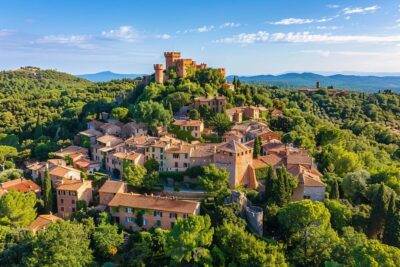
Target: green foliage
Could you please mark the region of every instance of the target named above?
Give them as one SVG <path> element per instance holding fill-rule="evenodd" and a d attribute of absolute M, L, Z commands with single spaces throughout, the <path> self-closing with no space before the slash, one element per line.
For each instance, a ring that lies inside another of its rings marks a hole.
<path fill-rule="evenodd" d="M 143 180 L 147 171 L 146 170 L 145 168 L 137 164 L 131 164 L 128 160 L 124 160 L 123 163 L 123 179 L 130 185 L 138 187 L 142 185 L 143 184 Z"/>
<path fill-rule="evenodd" d="M 254 140 L 253 151 L 253 158 L 256 158 L 260 155 L 261 151 L 261 139 L 260 137 L 256 137 Z"/>
<path fill-rule="evenodd" d="M 191 95 L 192 94 L 181 92 L 174 92 L 176 93 L 169 94 L 166 98 L 166 102 L 172 105 L 172 110 L 176 112 L 180 110 L 179 109 L 191 103 L 192 102 Z"/>
<path fill-rule="evenodd" d="M 144 176 L 143 183 L 142 182 L 143 187 L 150 190 L 150 189 L 154 189 L 156 186 L 160 185 L 160 180 L 159 173 L 155 171 L 152 172 L 148 173 Z"/>
<path fill-rule="evenodd" d="M 268 245 L 263 241 L 258 239 L 254 236 L 245 231 L 243 227 L 230 223 L 225 223 L 215 230 L 216 245 L 223 255 L 223 261 L 226 266 L 287 266 L 284 255 L 276 246 Z"/>
<path fill-rule="evenodd" d="M 208 122 L 208 123 L 212 128 L 214 130 L 221 136 L 227 131 L 229 130 L 232 123 L 229 119 L 229 117 L 224 113 L 216 113 Z"/>
<path fill-rule="evenodd" d="M 343 227 L 347 226 L 351 223 L 352 217 L 352 210 L 344 204 L 337 200 L 330 200 L 328 199 L 324 201 L 325 206 L 329 211 L 331 215 L 331 224 L 334 229 L 338 231 L 340 231 Z"/>
<path fill-rule="evenodd" d="M 4 195 L 0 198 L 0 225 L 7 225 L 15 227 L 24 227 L 29 225 L 36 217 L 36 210 L 35 206 L 36 202 L 36 196 L 33 192 L 27 193 L 21 193 L 17 191 L 12 190 Z"/>
<path fill-rule="evenodd" d="M 120 107 L 115 107 L 117 108 L 113 108 L 111 112 L 111 117 L 118 120 L 122 121 L 125 120 L 129 112 L 130 111 L 126 108 Z"/>
<path fill-rule="evenodd" d="M 102 222 L 98 227 L 96 227 L 92 235 L 94 246 L 94 250 L 97 255 L 101 258 L 106 260 L 111 259 L 115 256 L 122 247 L 124 240 L 123 233 L 119 233 L 119 230 L 117 225 Z"/>
<path fill-rule="evenodd" d="M 197 109 L 193 109 L 189 111 L 189 118 L 193 120 L 197 120 L 200 119 L 200 114 L 198 110 Z"/>
<path fill-rule="evenodd" d="M 136 105 L 130 108 L 130 112 L 132 113 L 133 118 L 137 121 L 146 123 L 150 125 L 154 130 L 156 127 L 168 125 L 172 120 L 172 114 L 167 110 L 164 107 L 161 103 L 150 101 L 143 101 Z"/>
<path fill-rule="evenodd" d="M 218 169 L 213 163 L 208 166 L 204 167 L 204 174 L 198 178 L 199 180 L 207 191 L 209 196 L 213 197 L 218 201 L 222 201 L 230 193 L 229 186 L 229 173 L 223 168 Z"/>
<path fill-rule="evenodd" d="M 186 219 L 179 218 L 176 222 L 173 228 L 167 237 L 166 253 L 174 262 L 183 263 L 209 264 L 212 260 L 209 248 L 212 242 L 214 230 L 211 226 L 211 221 L 208 215 L 204 216 L 190 216 Z"/>
<path fill-rule="evenodd" d="M 154 159 L 152 158 L 148 160 L 144 163 L 144 167 L 146 168 L 147 172 L 151 173 L 151 172 L 155 171 L 153 172 L 158 172 L 159 168 L 159 163 Z"/>
<path fill-rule="evenodd" d="M 367 186 L 367 182 L 370 177 L 370 175 L 367 171 L 363 170 L 360 170 L 360 171 L 349 173 L 343 178 L 342 186 L 343 192 L 345 197 L 350 200 L 354 203 L 360 203 L 364 201 L 366 197 Z"/>
<path fill-rule="evenodd" d="M 265 187 L 265 196 L 268 202 L 276 204 L 281 207 L 288 204 L 292 196 L 294 190 L 297 186 L 298 182 L 296 178 L 288 172 L 284 166 L 277 168 L 275 172 L 272 167 L 273 166 L 268 166 L 268 169 L 266 170 Z"/>
<path fill-rule="evenodd" d="M 83 225 L 75 222 L 61 221 L 57 223 L 50 224 L 46 231 L 40 231 L 34 241 L 32 255 L 28 258 L 27 263 L 28 266 L 87 266 L 93 261 L 92 252 L 89 246 L 90 242 L 88 234 L 85 230 Z"/>

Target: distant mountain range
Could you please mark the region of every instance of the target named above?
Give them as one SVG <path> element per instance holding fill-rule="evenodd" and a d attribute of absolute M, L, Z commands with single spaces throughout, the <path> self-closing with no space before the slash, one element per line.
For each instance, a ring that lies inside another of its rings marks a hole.
<path fill-rule="evenodd" d="M 88 74 L 74 75 L 77 77 L 86 79 L 93 82 L 104 82 L 117 79 L 121 79 L 128 78 L 135 79 L 135 78 L 143 76 L 145 74 L 122 74 L 116 73 L 109 71 L 103 71 L 105 72 L 101 72 L 92 74 Z"/>
<path fill-rule="evenodd" d="M 345 89 L 368 92 L 376 92 L 380 90 L 390 89 L 393 91 L 400 93 L 400 74 L 389 74 L 388 76 L 368 75 L 354 75 L 346 74 L 324 75 L 305 72 L 307 73 L 289 73 L 277 75 L 237 76 L 242 83 L 261 84 L 263 85 L 276 86 L 280 88 L 291 89 L 295 89 L 307 87 L 314 88 L 317 81 L 319 81 L 322 87 L 332 86 L 337 89 Z M 115 79 L 132 78 L 132 79 L 143 76 L 145 74 L 122 74 L 109 71 L 99 72 L 100 73 L 76 75 L 75 76 L 86 79 L 93 82 L 109 81 Z M 234 79 L 232 74 L 226 78 L 230 82 Z"/>
<path fill-rule="evenodd" d="M 400 76 L 371 76 L 349 75 L 338 74 L 326 76 L 313 73 L 285 73 L 287 74 L 275 75 L 240 76 L 238 76 L 242 83 L 260 84 L 289 89 L 294 89 L 307 87 L 314 88 L 318 80 L 322 87 L 332 86 L 337 89 L 345 89 L 369 92 L 376 92 L 380 90 L 390 89 L 393 91 L 400 92 Z M 228 82 L 233 80 L 233 75 L 227 77 Z"/>

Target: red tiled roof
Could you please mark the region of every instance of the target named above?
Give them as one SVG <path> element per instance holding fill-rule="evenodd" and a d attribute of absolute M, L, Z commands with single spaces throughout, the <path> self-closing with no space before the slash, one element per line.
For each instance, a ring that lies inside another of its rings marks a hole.
<path fill-rule="evenodd" d="M 0 184 L 0 188 L 5 191 L 15 190 L 21 192 L 25 193 L 28 192 L 39 192 L 41 191 L 39 186 L 31 180 L 27 180 L 22 178 L 18 178 L 13 180 L 1 183 Z"/>
<path fill-rule="evenodd" d="M 112 207 L 120 207 L 118 206 L 126 207 L 130 207 L 142 209 L 154 210 L 175 212 L 182 213 L 193 214 L 199 206 L 201 204 L 198 202 L 184 200 L 180 200 L 168 198 L 164 198 L 155 196 L 146 196 L 137 194 L 121 193 L 117 193 L 108 205 Z"/>
<path fill-rule="evenodd" d="M 124 192 L 127 185 L 126 184 L 126 183 L 119 181 L 107 180 L 99 190 L 99 192 L 106 193 L 120 193 Z"/>

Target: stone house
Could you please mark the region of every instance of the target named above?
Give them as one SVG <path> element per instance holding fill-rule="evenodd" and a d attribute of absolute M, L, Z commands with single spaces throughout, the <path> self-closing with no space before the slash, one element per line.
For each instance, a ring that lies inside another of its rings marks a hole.
<path fill-rule="evenodd" d="M 99 190 L 98 189 L 99 195 L 99 200 L 100 205 L 105 205 L 107 206 L 117 193 L 126 193 L 127 191 L 127 185 L 126 183 L 121 181 L 107 180 Z"/>
<path fill-rule="evenodd" d="M 175 120 L 172 124 L 178 127 L 179 127 L 180 130 L 189 131 L 194 138 L 200 138 L 202 133 L 204 129 L 204 124 L 202 120 L 192 120 L 188 119 L 190 120 Z"/>
<path fill-rule="evenodd" d="M 163 229 L 171 229 L 178 218 L 186 218 L 190 215 L 200 215 L 200 204 L 199 202 L 162 197 L 158 196 L 142 195 L 130 193 L 117 193 L 114 197 L 108 204 L 112 216 L 122 227 L 134 230 L 149 229 L 153 227 L 159 227 Z"/>

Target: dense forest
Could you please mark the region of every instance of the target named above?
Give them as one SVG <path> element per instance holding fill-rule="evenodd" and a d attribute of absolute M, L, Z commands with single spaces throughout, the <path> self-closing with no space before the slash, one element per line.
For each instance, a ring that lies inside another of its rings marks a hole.
<path fill-rule="evenodd" d="M 330 96 L 323 88 L 310 97 L 295 91 L 244 84 L 234 78 L 235 92 L 223 86 L 224 80 L 214 69 L 197 70 L 191 77 L 169 80 L 163 85 L 152 83 L 146 86 L 134 80 L 121 80 L 102 83 L 94 83 L 55 71 L 41 70 L 22 70 L 0 73 L 0 162 L 5 170 L 0 175 L 0 179 L 9 180 L 8 170 L 15 170 L 23 160 L 33 158 L 41 160 L 47 159 L 50 153 L 70 143 L 74 135 L 85 127 L 86 122 L 99 116 L 100 112 L 109 112 L 122 121 L 136 120 L 148 123 L 153 131 L 159 126 L 168 126 L 172 120 L 172 113 L 191 103 L 196 96 L 225 95 L 229 102 L 227 108 L 242 105 L 263 105 L 269 110 L 277 109 L 283 111 L 283 116 L 265 116 L 270 128 L 280 134 L 284 142 L 305 148 L 313 156 L 327 187 L 325 202 L 302 201 L 290 203 L 284 187 L 280 194 L 242 189 L 251 201 L 264 209 L 265 236 L 260 237 L 252 233 L 233 204 L 224 204 L 224 197 L 229 194 L 226 171 L 217 169 L 212 165 L 199 171 L 199 177 L 212 198 L 203 203 L 202 215 L 178 221 L 171 231 L 156 229 L 149 232 L 132 233 L 124 240 L 120 230 L 106 214 L 83 209 L 75 215 L 75 220 L 52 225 L 47 231 L 33 237 L 23 229 L 35 218 L 36 205 L 29 195 L 8 195 L 0 199 L 0 266 L 55 266 L 72 264 L 76 266 L 113 266 L 113 262 L 122 262 L 124 266 L 362 266 L 400 266 L 400 134 L 400 95 L 387 91 L 371 94 L 353 91 L 347 96 Z M 204 118 L 206 125 L 221 135 L 230 128 L 230 122 L 224 113 L 214 113 L 205 107 L 190 113 L 191 118 Z M 265 180 L 289 179 L 286 170 L 267 171 Z M 125 95 L 125 100 L 115 100 L 120 93 Z M 26 198 L 21 204 L 15 198 Z"/>

